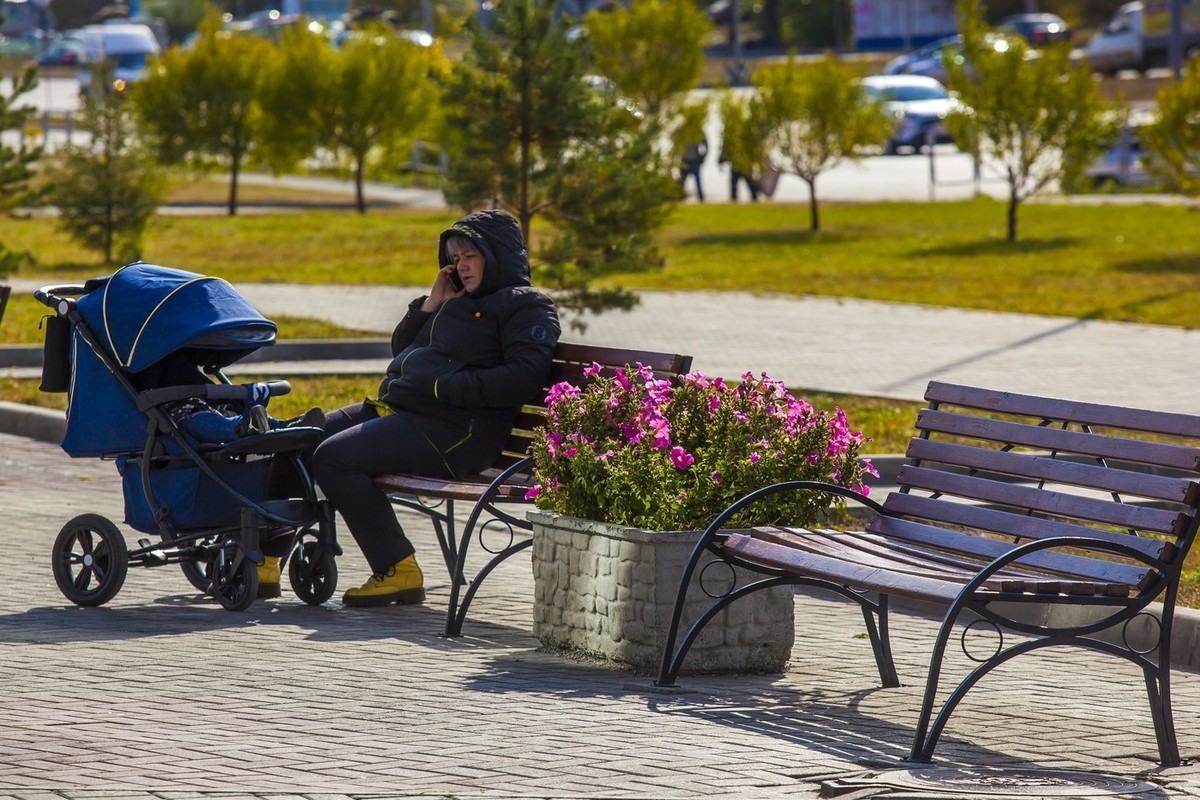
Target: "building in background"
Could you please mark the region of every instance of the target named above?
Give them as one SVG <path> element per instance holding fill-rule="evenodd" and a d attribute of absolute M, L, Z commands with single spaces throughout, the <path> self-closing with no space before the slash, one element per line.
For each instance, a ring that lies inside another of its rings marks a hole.
<path fill-rule="evenodd" d="M 853 12 L 854 48 L 861 50 L 908 50 L 957 32 L 954 0 L 854 0 Z"/>

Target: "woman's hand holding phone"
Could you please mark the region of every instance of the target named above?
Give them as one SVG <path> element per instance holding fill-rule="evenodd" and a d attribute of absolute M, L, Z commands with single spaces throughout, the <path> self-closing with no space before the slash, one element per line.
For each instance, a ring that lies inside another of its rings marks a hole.
<path fill-rule="evenodd" d="M 422 311 L 431 312 L 447 300 L 465 295 L 465 289 L 455 267 L 451 265 L 445 265 L 439 271 L 428 296 L 426 300 L 422 305 Z"/>

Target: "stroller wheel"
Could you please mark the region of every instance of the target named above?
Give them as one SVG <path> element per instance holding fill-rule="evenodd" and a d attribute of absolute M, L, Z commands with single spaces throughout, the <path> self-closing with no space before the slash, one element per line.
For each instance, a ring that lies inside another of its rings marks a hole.
<path fill-rule="evenodd" d="M 209 572 L 209 563 L 203 560 L 196 559 L 179 562 L 181 569 L 185 577 L 193 587 L 199 591 L 207 593 L 212 585 L 212 578 Z"/>
<path fill-rule="evenodd" d="M 62 594 L 70 601 L 81 606 L 100 606 L 114 597 L 123 585 L 128 570 L 128 549 L 122 534 L 110 520 L 97 514 L 84 514 L 74 518 L 65 525 L 57 536 L 54 546 L 52 567 L 55 580 Z"/>
<path fill-rule="evenodd" d="M 306 542 L 296 549 L 289 561 L 289 579 L 294 593 L 308 605 L 320 605 L 331 598 L 336 588 L 338 572 L 334 555 L 316 542 Z"/>
<path fill-rule="evenodd" d="M 208 590 L 225 609 L 233 611 L 244 611 L 251 605 L 257 596 L 258 584 L 257 565 L 233 548 L 223 548 L 216 551 L 209 565 L 208 574 L 213 577 Z"/>

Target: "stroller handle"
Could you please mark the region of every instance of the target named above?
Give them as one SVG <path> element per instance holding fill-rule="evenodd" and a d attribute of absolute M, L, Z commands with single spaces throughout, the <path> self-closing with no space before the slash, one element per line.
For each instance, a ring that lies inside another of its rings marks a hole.
<path fill-rule="evenodd" d="M 36 300 L 49 307 L 57 309 L 61 315 L 66 311 L 57 307 L 65 298 L 62 296 L 78 296 L 86 293 L 87 289 L 83 284 L 45 285 L 35 290 L 33 294 Z"/>
<path fill-rule="evenodd" d="M 145 411 L 154 406 L 196 398 L 202 398 L 218 402 L 243 402 L 249 399 L 252 386 L 265 386 L 270 397 L 286 395 L 291 391 L 291 384 L 283 379 L 255 384 L 213 384 L 183 385 L 148 389 L 139 393 L 137 403 L 139 410 Z"/>

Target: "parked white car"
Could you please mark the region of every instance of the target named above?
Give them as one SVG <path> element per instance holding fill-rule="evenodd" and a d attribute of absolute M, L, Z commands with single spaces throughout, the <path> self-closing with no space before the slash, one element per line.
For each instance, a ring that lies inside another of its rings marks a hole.
<path fill-rule="evenodd" d="M 862 85 L 870 97 L 883 103 L 884 107 L 896 119 L 896 129 L 885 147 L 888 155 L 907 149 L 918 152 L 926 145 L 951 141 L 943 123 L 946 116 L 958 106 L 957 101 L 938 80 L 928 76 L 897 74 L 870 76 L 862 79 Z"/>
<path fill-rule="evenodd" d="M 120 91 L 144 74 L 149 58 L 161 52 L 161 46 L 153 30 L 147 25 L 139 23 L 107 23 L 83 27 L 78 34 L 86 54 L 85 62 L 78 74 L 81 94 L 86 95 L 93 91 L 91 70 L 88 65 L 104 61 L 111 63 L 113 67 L 113 89 Z"/>

